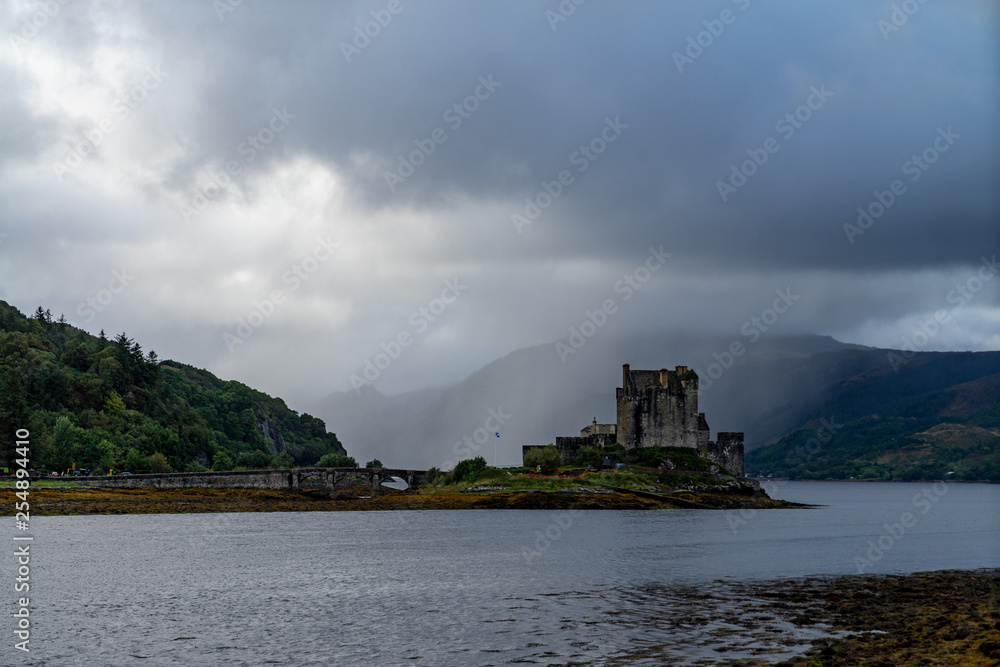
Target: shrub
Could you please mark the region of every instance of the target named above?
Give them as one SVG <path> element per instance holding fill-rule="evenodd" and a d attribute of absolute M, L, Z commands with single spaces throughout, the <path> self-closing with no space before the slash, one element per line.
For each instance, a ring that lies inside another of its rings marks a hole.
<path fill-rule="evenodd" d="M 710 468 L 712 462 L 698 456 L 695 450 L 682 447 L 664 447 L 655 446 L 651 447 L 635 448 L 625 452 L 624 457 L 627 462 L 634 465 L 653 468 L 657 467 L 666 459 L 670 459 L 678 470 L 704 471 Z"/>
<path fill-rule="evenodd" d="M 284 469 L 293 467 L 294 463 L 293 457 L 289 454 L 284 452 L 282 453 L 275 453 L 272 457 L 270 465 L 275 469 Z"/>
<path fill-rule="evenodd" d="M 149 457 L 149 467 L 152 473 L 168 473 L 173 471 L 165 455 L 159 452 L 156 452 Z"/>
<path fill-rule="evenodd" d="M 544 472 L 553 472 L 561 463 L 561 455 L 555 446 L 551 444 L 545 447 L 541 447 L 530 449 L 524 456 L 524 463 L 531 468 L 540 468 Z"/>
<path fill-rule="evenodd" d="M 584 467 L 588 466 L 600 466 L 602 459 L 601 452 L 592 447 L 586 446 L 579 449 L 576 456 L 573 461 L 573 465 Z"/>
<path fill-rule="evenodd" d="M 506 471 L 501 469 L 488 466 L 466 477 L 467 481 L 479 483 L 487 481 L 500 482 L 505 482 L 508 476 Z"/>
<path fill-rule="evenodd" d="M 465 479 L 470 478 L 476 473 L 487 467 L 487 462 L 482 456 L 478 456 L 473 459 L 466 459 L 461 461 L 457 464 L 452 472 L 452 482 L 459 482 Z"/>
<path fill-rule="evenodd" d="M 150 457 L 146 456 L 133 447 L 127 451 L 124 463 L 126 471 L 132 472 L 138 474 L 150 472 L 151 466 L 151 461 Z"/>
<path fill-rule="evenodd" d="M 340 467 L 343 468 L 358 468 L 357 461 L 352 457 L 334 453 L 329 453 L 322 456 L 317 463 L 317 467 L 332 468 Z"/>
<path fill-rule="evenodd" d="M 212 467 L 214 471 L 231 471 L 234 467 L 234 462 L 228 453 L 224 451 L 217 451 L 214 457 Z"/>
<path fill-rule="evenodd" d="M 365 468 L 369 468 L 369 469 L 373 468 L 377 469 L 380 468 L 384 468 L 383 464 L 379 459 L 375 458 L 365 464 Z"/>
<path fill-rule="evenodd" d="M 429 483 L 434 483 L 436 479 L 442 476 L 441 471 L 436 467 L 431 467 L 427 472 L 427 478 Z"/>
<path fill-rule="evenodd" d="M 197 461 L 192 461 L 184 468 L 183 472 L 189 473 L 193 473 L 206 472 L 208 468 L 206 468 Z"/>
<path fill-rule="evenodd" d="M 247 452 L 241 452 L 237 459 L 236 464 L 239 468 L 251 469 L 264 469 L 268 468 L 271 462 L 271 457 L 265 452 L 258 450 Z"/>

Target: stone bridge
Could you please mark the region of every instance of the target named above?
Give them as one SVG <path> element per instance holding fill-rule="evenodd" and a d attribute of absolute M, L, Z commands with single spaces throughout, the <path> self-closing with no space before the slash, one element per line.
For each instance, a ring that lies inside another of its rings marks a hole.
<path fill-rule="evenodd" d="M 338 487 L 351 486 L 369 486 L 374 494 L 379 491 L 382 482 L 388 481 L 394 476 L 404 480 L 413 488 L 427 482 L 426 471 L 376 468 L 299 468 L 275 470 L 248 470 L 217 472 L 151 474 L 138 474 L 126 476 L 76 477 L 71 480 L 83 487 L 180 489 L 189 488 L 240 488 L 299 491 L 305 486 L 326 488 L 335 498 Z"/>

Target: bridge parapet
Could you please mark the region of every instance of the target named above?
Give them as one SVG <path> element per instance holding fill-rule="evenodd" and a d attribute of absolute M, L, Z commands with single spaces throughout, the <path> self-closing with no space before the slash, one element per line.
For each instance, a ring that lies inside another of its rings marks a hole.
<path fill-rule="evenodd" d="M 146 474 L 138 474 L 126 476 L 77 477 L 72 480 L 83 487 L 180 489 L 187 488 L 240 488 L 282 490 L 301 490 L 304 481 L 315 480 L 335 493 L 338 486 L 354 485 L 355 480 L 361 480 L 360 485 L 369 486 L 376 492 L 382 483 L 394 476 L 404 479 L 412 488 L 427 483 L 427 471 L 395 469 L 341 468 L 301 468 L 293 469 L 224 471 L 220 472 Z"/>

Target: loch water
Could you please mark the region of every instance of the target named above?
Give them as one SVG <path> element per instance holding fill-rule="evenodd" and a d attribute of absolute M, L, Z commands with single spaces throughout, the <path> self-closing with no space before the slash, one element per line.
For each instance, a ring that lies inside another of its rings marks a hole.
<path fill-rule="evenodd" d="M 809 576 L 1000 567 L 1000 485 L 830 482 L 774 482 L 767 485 L 771 496 L 819 506 L 807 509 L 740 511 L 672 510 L 650 511 L 505 511 L 326 512 L 40 517 L 32 519 L 31 654 L 14 651 L 9 629 L 1 652 L 4 665 L 491 665 L 510 664 L 704 664 L 747 657 L 732 649 L 734 631 L 719 620 L 724 610 L 753 614 L 746 599 L 736 603 L 726 593 L 731 583 Z M 14 558 L 3 558 L 3 575 L 9 583 L 16 577 Z M 640 649 L 657 646 L 656 657 L 644 662 Z M 774 661 L 788 657 L 787 649 L 775 647 Z M 14 593 L 5 602 L 13 610 Z"/>

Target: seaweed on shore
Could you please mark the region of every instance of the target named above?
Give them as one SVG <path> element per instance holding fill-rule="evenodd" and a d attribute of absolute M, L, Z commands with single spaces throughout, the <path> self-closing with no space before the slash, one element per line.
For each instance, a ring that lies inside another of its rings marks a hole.
<path fill-rule="evenodd" d="M 297 511 L 341 511 L 443 509 L 671 509 L 690 506 L 694 503 L 711 508 L 774 507 L 794 507 L 798 505 L 761 497 L 729 496 L 722 494 L 684 494 L 675 499 L 653 494 L 638 495 L 630 492 L 595 493 L 582 491 L 498 491 L 466 493 L 451 490 L 427 492 L 381 490 L 373 494 L 369 487 L 347 487 L 339 489 L 335 498 L 322 488 L 307 488 L 300 492 L 277 490 L 227 489 L 204 489 L 200 488 L 161 490 L 146 488 L 120 489 L 66 487 L 32 490 L 32 514 L 37 515 L 113 514 Z M 12 502 L 0 506 L 0 514 L 11 514 L 14 506 Z M 12 499 L 14 490 L 4 490 Z"/>

